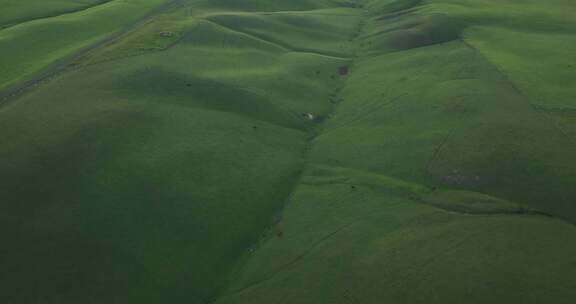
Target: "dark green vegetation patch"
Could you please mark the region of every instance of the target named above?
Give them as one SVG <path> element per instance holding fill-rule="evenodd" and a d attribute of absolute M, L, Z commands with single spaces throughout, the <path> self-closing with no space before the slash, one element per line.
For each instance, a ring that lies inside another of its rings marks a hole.
<path fill-rule="evenodd" d="M 574 303 L 576 299 L 576 85 L 576 18 L 573 0 L 527 1 L 501 0 L 202 0 L 22 1 L 0 0 L 0 76 L 0 234 L 3 240 L 0 258 L 0 302 L 9 304 L 136 303 L 204 304 L 433 303 Z"/>

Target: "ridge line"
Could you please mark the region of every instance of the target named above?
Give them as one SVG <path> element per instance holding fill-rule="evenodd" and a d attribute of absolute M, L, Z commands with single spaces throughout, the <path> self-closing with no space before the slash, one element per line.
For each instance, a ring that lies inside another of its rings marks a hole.
<path fill-rule="evenodd" d="M 6 104 L 10 100 L 20 96 L 28 92 L 34 87 L 53 78 L 65 72 L 71 67 L 74 62 L 83 58 L 95 50 L 111 45 L 119 40 L 142 24 L 167 10 L 181 2 L 183 0 L 166 0 L 161 4 L 152 8 L 144 15 L 133 22 L 119 29 L 110 33 L 101 39 L 84 47 L 78 49 L 72 53 L 61 58 L 31 74 L 23 80 L 0 89 L 0 108 Z"/>
<path fill-rule="evenodd" d="M 116 1 L 118 0 L 103 0 L 94 4 L 74 9 L 63 10 L 59 12 L 56 12 L 53 14 L 46 15 L 37 17 L 33 17 L 29 19 L 24 18 L 16 19 L 8 22 L 11 22 L 0 26 L 0 33 L 5 30 L 32 22 L 39 21 L 47 19 L 56 18 L 63 16 L 69 15 L 82 12 L 94 8 L 105 5 L 112 2 Z"/>
<path fill-rule="evenodd" d="M 328 119 L 326 119 L 319 125 L 309 131 L 309 136 L 306 141 L 305 146 L 301 152 L 302 154 L 302 165 L 297 172 L 297 174 L 291 189 L 285 199 L 277 214 L 278 215 L 282 214 L 292 199 L 299 185 L 303 184 L 303 180 L 306 170 L 310 164 L 306 162 L 313 147 L 315 138 L 317 137 Z M 270 277 L 274 277 L 279 272 L 285 268 L 283 266 L 279 270 L 267 275 L 264 279 L 260 280 L 255 283 L 246 285 L 228 292 L 223 288 L 224 292 L 216 296 L 211 300 L 207 302 L 207 304 L 214 303 L 222 298 L 242 291 L 250 288 L 266 280 Z M 357 29 L 351 38 L 354 42 L 361 34 L 364 29 L 366 24 L 364 16 L 368 14 L 365 8 L 364 12 L 358 15 L 359 20 L 357 25 Z M 330 234 L 322 238 L 311 247 L 310 251 L 334 235 L 354 224 L 354 222 L 343 226 Z M 340 92 L 346 83 L 345 79 L 342 84 L 334 90 L 335 98 L 337 101 Z M 327 116 L 328 117 L 334 113 L 340 102 L 336 102 L 332 106 Z M 354 65 L 354 61 L 358 58 L 357 54 L 353 53 L 348 66 L 350 68 Z M 302 256 L 291 262 L 296 262 L 302 258 Z M 258 243 L 255 244 L 257 247 Z"/>

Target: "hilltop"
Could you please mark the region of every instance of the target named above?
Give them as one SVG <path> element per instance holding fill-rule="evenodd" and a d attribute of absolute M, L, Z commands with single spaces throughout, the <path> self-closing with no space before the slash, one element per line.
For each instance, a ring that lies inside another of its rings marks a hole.
<path fill-rule="evenodd" d="M 573 303 L 576 299 L 576 104 L 576 11 L 571 0 L 306 0 L 94 0 L 24 1 L 0 0 L 6 9 L 0 12 L 0 177 L 2 247 L 0 293 L 8 304 L 127 303 L 214 304 L 423 303 Z"/>

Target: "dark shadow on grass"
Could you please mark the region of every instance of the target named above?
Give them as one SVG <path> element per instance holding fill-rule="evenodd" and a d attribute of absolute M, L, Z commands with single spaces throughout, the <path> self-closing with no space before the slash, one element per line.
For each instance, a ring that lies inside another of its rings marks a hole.
<path fill-rule="evenodd" d="M 198 108 L 232 113 L 258 120 L 290 128 L 301 129 L 305 127 L 303 120 L 296 114 L 276 104 L 268 97 L 241 87 L 215 80 L 181 73 L 165 71 L 159 68 L 148 68 L 134 72 L 123 79 L 117 88 L 121 94 L 157 102 L 193 108 Z"/>

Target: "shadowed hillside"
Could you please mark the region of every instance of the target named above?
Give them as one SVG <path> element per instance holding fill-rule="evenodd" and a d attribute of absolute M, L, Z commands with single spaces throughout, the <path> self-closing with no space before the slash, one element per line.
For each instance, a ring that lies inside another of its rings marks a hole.
<path fill-rule="evenodd" d="M 8 304 L 127 303 L 309 304 L 316 303 L 573 303 L 576 299 L 576 189 L 576 106 L 575 7 L 571 1 L 455 0 L 197 0 L 55 1 L 48 7 L 45 2 L 2 0 L 11 8 L 0 15 L 0 96 L 0 196 L 4 205 L 0 218 L 2 240 L 0 294 Z"/>

